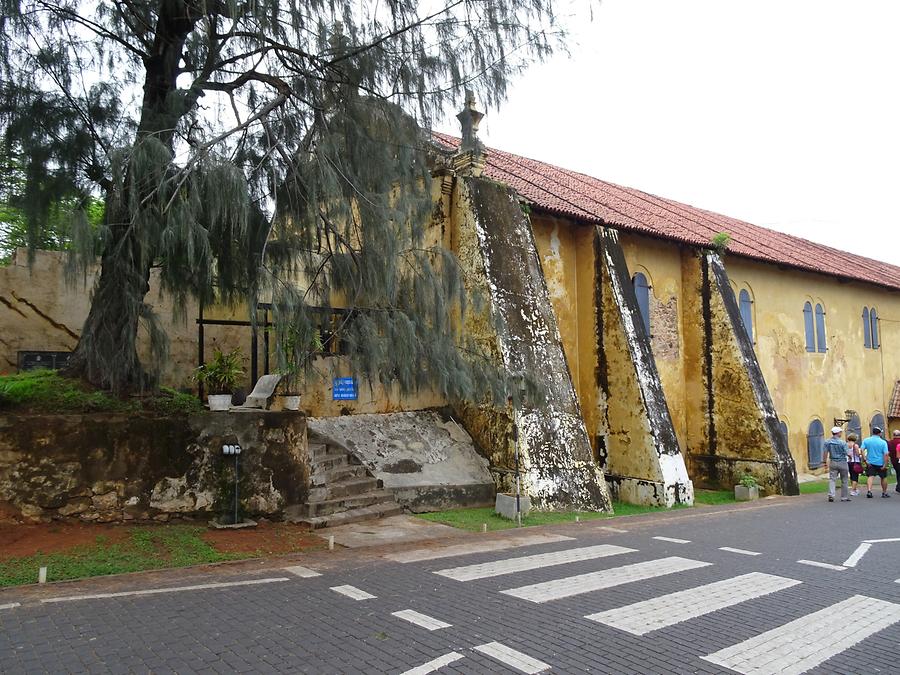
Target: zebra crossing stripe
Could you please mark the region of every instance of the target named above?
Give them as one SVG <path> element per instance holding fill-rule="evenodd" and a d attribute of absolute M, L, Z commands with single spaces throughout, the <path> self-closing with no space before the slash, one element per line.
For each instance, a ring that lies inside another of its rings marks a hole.
<path fill-rule="evenodd" d="M 426 675 L 465 657 L 457 652 L 453 651 L 432 660 L 426 663 L 403 672 L 401 675 Z"/>
<path fill-rule="evenodd" d="M 800 675 L 900 620 L 900 605 L 878 599 L 856 595 L 848 599 L 785 624 L 737 644 L 701 658 L 716 665 L 728 668 L 745 675 L 766 675 L 770 674 Z"/>
<path fill-rule="evenodd" d="M 731 547 L 724 546 L 726 547 L 719 547 L 719 550 L 723 551 L 728 552 L 750 556 L 757 556 L 762 553 L 743 549 Z"/>
<path fill-rule="evenodd" d="M 498 642 L 492 642 L 474 647 L 474 650 L 493 658 L 510 667 L 524 673 L 531 675 L 543 672 L 550 669 L 549 665 L 511 648 Z"/>
<path fill-rule="evenodd" d="M 549 581 L 501 591 L 502 593 L 537 603 L 542 603 L 620 585 L 712 565 L 710 563 L 673 556 L 580 575 L 562 578 Z"/>
<path fill-rule="evenodd" d="M 436 559 L 509 549 L 518 547 L 561 542 L 566 541 L 573 541 L 573 537 L 563 535 L 545 534 L 531 534 L 514 536 L 487 541 L 454 545 L 438 548 L 413 549 L 385 555 L 384 557 L 395 562 L 406 563 L 426 561 Z"/>
<path fill-rule="evenodd" d="M 635 552 L 635 549 L 614 545 L 605 544 L 586 547 L 499 560 L 484 563 L 439 570 L 434 573 L 458 581 L 469 581 L 551 566 L 583 561 Z"/>
<path fill-rule="evenodd" d="M 641 635 L 791 587 L 802 582 L 796 580 L 762 573 L 756 572 L 661 596 L 629 605 L 589 615 L 585 618 L 637 635 Z"/>
<path fill-rule="evenodd" d="M 666 542 L 681 544 L 686 544 L 691 543 L 690 540 L 669 537 L 663 536 L 654 536 L 653 539 Z"/>
<path fill-rule="evenodd" d="M 342 585 L 333 587 L 329 589 L 345 596 L 358 601 L 377 598 L 376 596 L 351 585 Z"/>
<path fill-rule="evenodd" d="M 431 631 L 451 627 L 451 624 L 439 620 L 411 609 L 407 609 L 391 613 L 392 615 L 413 624 Z"/>
<path fill-rule="evenodd" d="M 283 568 L 283 570 L 301 578 L 312 578 L 321 576 L 321 574 L 309 568 L 302 566 L 292 566 Z"/>

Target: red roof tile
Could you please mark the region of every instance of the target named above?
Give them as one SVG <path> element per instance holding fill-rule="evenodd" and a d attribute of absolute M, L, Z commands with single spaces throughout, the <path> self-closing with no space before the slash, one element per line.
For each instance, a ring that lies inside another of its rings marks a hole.
<path fill-rule="evenodd" d="M 890 403 L 888 407 L 888 418 L 900 418 L 900 379 L 895 384 Z"/>
<path fill-rule="evenodd" d="M 647 193 L 618 185 L 542 162 L 494 149 L 488 149 L 485 173 L 491 179 L 507 184 L 535 206 L 551 213 L 709 248 L 711 239 L 722 231 L 732 236 L 727 250 L 732 254 L 828 275 L 867 282 L 894 289 L 900 289 L 900 267 L 874 260 Z M 435 138 L 447 148 L 456 148 L 459 138 L 436 133 Z"/>

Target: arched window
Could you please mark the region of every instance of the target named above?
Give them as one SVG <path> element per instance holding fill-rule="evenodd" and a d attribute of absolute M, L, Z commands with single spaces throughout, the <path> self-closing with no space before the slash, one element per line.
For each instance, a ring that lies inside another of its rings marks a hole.
<path fill-rule="evenodd" d="M 869 311 L 868 307 L 864 307 L 862 316 L 864 333 L 864 347 L 869 349 L 872 345 L 871 336 L 871 328 Z"/>
<path fill-rule="evenodd" d="M 822 353 L 826 352 L 825 316 L 824 310 L 821 304 L 817 304 L 815 310 L 816 343 L 818 352 Z"/>
<path fill-rule="evenodd" d="M 637 298 L 637 302 L 643 321 L 647 335 L 650 336 L 650 287 L 646 276 L 640 272 L 636 272 L 632 278 L 635 293 Z"/>
<path fill-rule="evenodd" d="M 876 426 L 884 431 L 885 429 L 885 421 L 884 416 L 880 413 L 875 413 L 870 422 L 870 427 L 869 429 L 870 433 L 874 433 L 872 431 Z"/>
<path fill-rule="evenodd" d="M 880 345 L 880 338 L 879 333 L 878 318 L 876 309 L 873 307 L 870 312 L 871 340 L 871 345 L 873 349 L 879 349 Z"/>
<path fill-rule="evenodd" d="M 862 433 L 861 420 L 858 414 L 854 413 L 851 417 L 849 421 L 847 430 L 848 434 L 852 433 L 856 434 L 858 440 L 861 441 L 862 439 Z"/>
<path fill-rule="evenodd" d="M 810 469 L 814 469 L 823 465 L 824 440 L 824 429 L 821 421 L 817 419 L 811 422 L 809 426 L 807 439 L 808 443 L 808 461 Z"/>
<path fill-rule="evenodd" d="M 754 338 L 753 330 L 752 301 L 749 293 L 747 289 L 741 289 L 739 296 L 739 303 L 740 313 L 745 329 L 750 340 L 753 342 Z"/>
<path fill-rule="evenodd" d="M 804 305 L 803 311 L 804 319 L 806 350 L 808 352 L 816 352 L 813 312 L 811 303 L 807 301 Z"/>

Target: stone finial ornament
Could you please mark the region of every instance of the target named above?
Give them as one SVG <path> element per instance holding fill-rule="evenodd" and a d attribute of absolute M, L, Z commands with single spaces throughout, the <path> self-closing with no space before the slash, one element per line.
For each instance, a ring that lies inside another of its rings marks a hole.
<path fill-rule="evenodd" d="M 484 169 L 486 154 L 483 145 L 477 137 L 478 127 L 485 114 L 476 109 L 474 93 L 467 88 L 464 108 L 457 116 L 461 126 L 461 142 L 458 150 L 452 160 L 453 168 L 457 174 L 463 175 L 480 176 Z"/>

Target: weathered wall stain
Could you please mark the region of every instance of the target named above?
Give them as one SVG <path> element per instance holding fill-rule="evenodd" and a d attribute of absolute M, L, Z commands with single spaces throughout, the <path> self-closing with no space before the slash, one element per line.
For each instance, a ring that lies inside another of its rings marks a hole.
<path fill-rule="evenodd" d="M 778 418 L 750 340 L 743 328 L 736 299 L 721 259 L 715 253 L 707 252 L 697 257 L 697 275 L 702 281 L 701 291 L 703 324 L 702 334 L 703 356 L 703 397 L 698 403 L 703 415 L 694 414 L 694 418 L 705 417 L 705 435 L 692 437 L 689 452 L 693 479 L 700 484 L 720 487 L 736 483 L 744 472 L 749 472 L 769 491 L 784 494 L 798 494 L 796 470 L 784 436 L 780 431 Z"/>
<path fill-rule="evenodd" d="M 607 419 L 608 429 L 606 470 L 615 494 L 625 501 L 669 506 L 693 502 L 693 490 L 675 433 L 654 358 L 616 231 L 606 228 L 596 228 L 601 256 L 598 262 L 597 284 L 602 290 L 600 298 L 602 319 L 598 326 L 598 333 L 602 334 L 602 381 L 607 388 Z"/>
<path fill-rule="evenodd" d="M 242 509 L 249 514 L 278 517 L 288 505 L 306 503 L 309 487 L 309 465 L 306 442 L 306 418 L 296 413 L 210 413 L 184 417 L 156 417 L 119 414 L 65 415 L 0 415 L 0 504 L 30 520 L 74 519 L 97 522 L 163 520 L 175 517 L 208 517 L 225 511 L 230 504 L 233 461 L 221 453 L 223 443 L 239 443 L 242 447 L 240 488 Z"/>
<path fill-rule="evenodd" d="M 515 410 L 515 421 L 519 429 L 519 447 L 521 474 L 526 491 L 540 508 L 572 507 L 603 510 L 610 509 L 610 501 L 603 476 L 593 460 L 593 454 L 575 394 L 567 361 L 529 222 L 522 213 L 515 194 L 507 188 L 478 178 L 460 178 L 456 184 L 460 194 L 458 204 L 459 258 L 470 262 L 466 273 L 480 279 L 469 282 L 485 292 L 491 303 L 491 321 L 482 316 L 478 334 L 487 342 L 494 340 L 503 363 L 510 372 L 527 374 L 542 389 L 546 400 L 542 402 L 525 402 Z M 485 434 L 485 426 L 464 410 L 467 428 L 481 444 L 486 435 L 499 442 L 494 448 L 510 448 L 494 421 L 492 433 Z M 472 328 L 477 320 L 473 318 L 467 328 Z M 504 416 L 493 412 L 496 420 Z"/>

